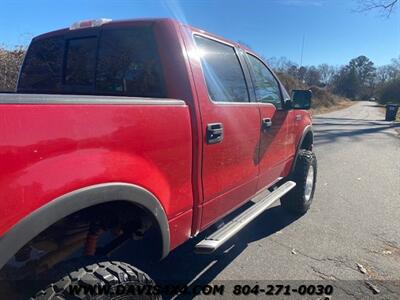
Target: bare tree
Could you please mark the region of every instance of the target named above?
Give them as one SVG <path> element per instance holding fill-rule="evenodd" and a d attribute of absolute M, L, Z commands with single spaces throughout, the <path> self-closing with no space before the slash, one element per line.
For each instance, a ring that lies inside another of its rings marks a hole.
<path fill-rule="evenodd" d="M 297 69 L 297 64 L 285 57 L 278 57 L 280 58 L 274 57 L 273 57 L 266 59 L 266 60 L 271 67 L 276 71 L 282 72 L 286 72 L 292 67 L 296 67 Z"/>
<path fill-rule="evenodd" d="M 390 15 L 394 12 L 395 8 L 399 5 L 400 1 L 400 0 L 358 0 L 359 6 L 360 7 L 356 10 L 359 12 L 364 12 L 374 10 L 378 10 L 383 16 L 390 17 Z"/>
<path fill-rule="evenodd" d="M 13 91 L 15 90 L 20 66 L 22 62 L 25 52 L 25 47 L 19 46 L 12 49 L 8 49 L 0 46 L 0 91 Z"/>
<path fill-rule="evenodd" d="M 333 66 L 326 64 L 321 64 L 317 67 L 321 77 L 321 82 L 326 85 L 329 85 L 331 82 L 337 70 Z"/>

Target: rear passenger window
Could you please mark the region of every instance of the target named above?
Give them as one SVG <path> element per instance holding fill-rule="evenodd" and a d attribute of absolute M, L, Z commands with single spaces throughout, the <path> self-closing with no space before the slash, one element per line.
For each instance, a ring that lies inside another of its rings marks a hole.
<path fill-rule="evenodd" d="M 151 27 L 134 27 L 132 28 L 103 29 L 100 41 L 96 79 L 96 92 L 104 94 L 116 94 L 145 97 L 165 97 L 166 94 L 161 63 L 154 34 Z"/>
<path fill-rule="evenodd" d="M 257 101 L 265 103 L 270 103 L 274 104 L 278 108 L 282 108 L 281 95 L 279 84 L 269 69 L 260 60 L 253 56 L 248 54 L 249 61 L 254 75 L 254 81 L 256 97 Z"/>
<path fill-rule="evenodd" d="M 234 48 L 225 44 L 199 36 L 195 36 L 195 39 L 201 58 L 202 67 L 208 89 L 209 95 L 213 101 L 222 102 L 249 102 L 249 97 L 244 75 Z"/>

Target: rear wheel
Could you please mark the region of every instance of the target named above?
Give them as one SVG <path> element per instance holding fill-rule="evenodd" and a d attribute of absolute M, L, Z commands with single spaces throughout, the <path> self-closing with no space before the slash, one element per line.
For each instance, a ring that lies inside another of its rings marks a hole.
<path fill-rule="evenodd" d="M 300 149 L 295 167 L 293 172 L 288 179 L 295 182 L 296 186 L 288 193 L 281 198 L 281 204 L 283 208 L 295 214 L 304 214 L 309 208 L 313 200 L 314 193 L 316 184 L 317 172 L 317 160 L 315 155 L 312 151 Z"/>
<path fill-rule="evenodd" d="M 89 259 L 80 259 L 60 264 L 49 275 L 56 280 L 38 293 L 31 300 L 44 300 L 55 299 L 59 300 L 74 299 L 111 299 L 115 300 L 126 299 L 161 299 L 161 296 L 156 294 L 154 289 L 155 283 L 146 273 L 126 263 L 117 261 L 104 261 L 94 262 Z"/>

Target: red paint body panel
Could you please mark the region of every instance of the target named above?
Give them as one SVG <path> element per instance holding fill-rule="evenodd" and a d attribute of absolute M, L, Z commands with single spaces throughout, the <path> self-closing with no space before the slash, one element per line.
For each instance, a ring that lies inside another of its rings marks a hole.
<path fill-rule="evenodd" d="M 126 21 L 106 23 L 104 27 L 123 27 L 149 23 L 153 26 L 162 64 L 168 98 L 185 100 L 186 105 L 168 105 L 34 104 L 0 104 L 0 236 L 26 216 L 57 197 L 83 187 L 106 182 L 127 182 L 143 187 L 155 195 L 164 209 L 170 225 L 170 249 L 174 248 L 217 221 L 277 179 L 288 174 L 292 165 L 296 149 L 305 128 L 311 121 L 308 113 L 304 111 L 277 111 L 273 105 L 254 103 L 238 104 L 214 103 L 209 99 L 208 92 L 192 35 L 196 33 L 206 35 L 238 48 L 238 44 L 171 20 L 154 20 Z M 224 124 L 224 139 L 221 144 L 207 145 L 205 138 L 206 124 L 220 122 Z M 274 125 L 268 133 L 261 133 L 261 118 L 270 117 Z M 42 38 L 65 33 L 68 28 L 37 37 Z"/>
<path fill-rule="evenodd" d="M 302 110 L 293 110 L 290 112 L 292 115 L 292 128 L 294 144 L 293 142 L 292 146 L 293 146 L 297 145 L 300 141 L 301 137 L 302 139 L 304 129 L 308 126 L 312 126 L 312 120 L 310 115 L 308 111 Z M 292 149 L 291 153 L 289 154 L 294 154 L 296 150 L 297 149 Z"/>
<path fill-rule="evenodd" d="M 260 129 L 260 115 L 257 103 L 223 103 L 213 102 L 210 98 L 193 38 L 194 33 L 216 38 L 234 47 L 236 45 L 221 38 L 184 25 L 182 29 L 196 90 L 197 100 L 200 111 L 203 134 L 203 141 L 202 164 L 203 208 L 200 229 L 204 229 L 221 218 L 255 194 L 259 169 L 257 163 L 259 147 Z M 221 143 L 208 145 L 205 139 L 205 129 L 208 123 L 223 123 L 224 131 L 224 138 Z"/>
<path fill-rule="evenodd" d="M 55 198 L 72 191 L 86 186 L 108 182 L 124 182 L 137 184 L 153 193 L 160 200 L 169 220 L 193 208 L 191 183 L 192 171 L 192 145 L 188 106 L 92 105 L 58 105 L 0 105 L 0 131 L 2 132 L 0 142 L 0 191 L 2 203 L 0 213 L 0 234 L 4 232 L 26 215 Z M 186 226 L 191 226 L 191 221 Z"/>
<path fill-rule="evenodd" d="M 193 210 L 190 210 L 186 212 L 169 221 L 170 237 L 171 250 L 175 248 L 186 241 L 191 237 L 191 228 L 190 224 L 192 223 Z"/>
<path fill-rule="evenodd" d="M 272 121 L 272 126 L 267 131 L 262 133 L 260 140 L 260 155 L 259 159 L 260 171 L 260 175 L 258 185 L 258 189 L 268 186 L 272 183 L 279 177 L 283 177 L 288 174 L 284 174 L 285 164 L 288 156 L 290 145 L 289 137 L 291 128 L 289 120 L 290 120 L 290 115 L 288 111 L 284 110 L 276 110 L 274 105 L 268 104 L 260 103 L 260 110 L 261 118 L 270 118 Z"/>

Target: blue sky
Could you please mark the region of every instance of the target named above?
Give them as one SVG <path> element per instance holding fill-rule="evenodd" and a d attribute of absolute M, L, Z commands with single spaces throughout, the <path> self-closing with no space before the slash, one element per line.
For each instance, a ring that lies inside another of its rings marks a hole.
<path fill-rule="evenodd" d="M 298 63 L 300 62 L 302 38 L 305 37 L 303 65 L 326 63 L 338 65 L 347 63 L 350 59 L 362 54 L 367 56 L 378 65 L 388 64 L 392 58 L 400 57 L 400 8 L 389 19 L 380 17 L 378 13 L 356 13 L 352 10 L 357 8 L 358 0 L 233 0 L 162 1 L 150 0 L 145 1 L 129 0 L 0 0 L 0 43 L 9 47 L 19 44 L 28 44 L 32 37 L 41 33 L 68 26 L 75 21 L 102 17 L 116 19 L 152 17 L 174 17 L 192 25 L 237 41 L 242 41 L 265 57 L 279 57 L 284 56 Z"/>

